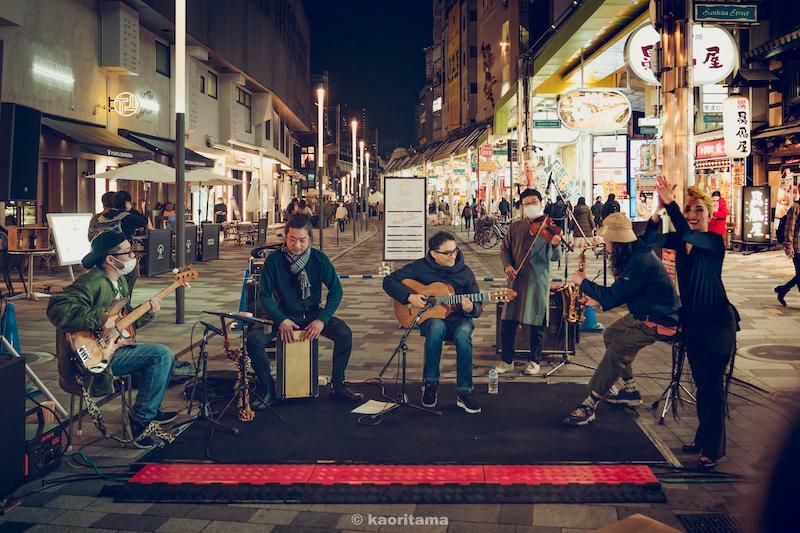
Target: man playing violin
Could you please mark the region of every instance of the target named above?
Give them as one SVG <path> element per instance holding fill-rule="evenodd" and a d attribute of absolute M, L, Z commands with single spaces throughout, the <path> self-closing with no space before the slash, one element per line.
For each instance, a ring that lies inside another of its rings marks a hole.
<path fill-rule="evenodd" d="M 456 373 L 457 405 L 470 414 L 479 413 L 481 409 L 472 396 L 473 382 L 472 370 L 473 350 L 472 342 L 473 318 L 479 317 L 482 311 L 482 304 L 463 297 L 455 312 L 445 319 L 429 318 L 422 323 L 420 329 L 425 341 L 424 384 L 422 405 L 429 408 L 436 406 L 442 345 L 445 340 L 454 340 L 456 347 Z M 456 294 L 474 294 L 480 291 L 474 274 L 464 261 L 462 253 L 457 248 L 454 236 L 447 232 L 438 232 L 428 240 L 429 252 L 423 259 L 416 260 L 384 278 L 383 287 L 386 293 L 399 302 L 410 305 L 417 311 L 425 307 L 427 296 L 415 293 L 401 282 L 406 279 L 412 279 L 427 285 L 436 282 L 443 282 L 452 285 Z"/>
<path fill-rule="evenodd" d="M 539 372 L 543 345 L 544 330 L 549 317 L 550 263 L 559 260 L 561 239 L 559 228 L 552 230 L 547 224 L 548 219 L 544 216 L 541 195 L 537 190 L 528 188 L 520 194 L 522 218 L 512 223 L 502 242 L 501 257 L 505 273 L 517 295 L 515 299 L 505 304 L 501 317 L 502 361 L 496 367 L 499 374 L 513 371 L 516 333 L 521 323 L 530 327 L 530 351 L 528 355 L 528 362 L 523 371 L 527 375 L 535 375 Z M 534 223 L 538 223 L 534 232 L 530 231 Z"/>

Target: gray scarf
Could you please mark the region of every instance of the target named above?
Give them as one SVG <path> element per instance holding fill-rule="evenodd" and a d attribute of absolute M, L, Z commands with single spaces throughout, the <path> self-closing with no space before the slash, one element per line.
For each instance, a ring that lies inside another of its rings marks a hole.
<path fill-rule="evenodd" d="M 311 248 L 306 249 L 306 251 L 299 255 L 292 254 L 284 244 L 281 248 L 289 264 L 291 273 L 297 276 L 300 287 L 301 296 L 304 300 L 310 297 L 311 293 L 311 287 L 309 279 L 305 269 L 311 254 Z"/>

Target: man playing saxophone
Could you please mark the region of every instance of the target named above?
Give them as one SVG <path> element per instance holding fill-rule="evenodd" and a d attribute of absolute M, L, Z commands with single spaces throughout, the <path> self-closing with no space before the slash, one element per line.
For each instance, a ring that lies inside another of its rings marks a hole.
<path fill-rule="evenodd" d="M 589 395 L 563 420 L 566 425 L 587 426 L 595 420 L 597 406 L 621 376 L 625 387 L 618 394 L 605 398 L 609 403 L 633 406 L 641 404 L 641 396 L 635 386 L 632 363 L 640 350 L 657 341 L 669 340 L 677 331 L 679 302 L 675 289 L 662 263 L 648 246 L 639 240 L 633 231 L 631 220 L 623 213 L 613 213 L 605 219 L 598 233 L 605 241 L 606 249 L 611 255 L 611 268 L 616 280 L 611 287 L 604 287 L 586 279 L 583 271 L 577 270 L 571 278 L 583 294 L 598 302 L 604 311 L 626 304 L 629 312 L 604 331 L 605 354 L 589 383 Z"/>

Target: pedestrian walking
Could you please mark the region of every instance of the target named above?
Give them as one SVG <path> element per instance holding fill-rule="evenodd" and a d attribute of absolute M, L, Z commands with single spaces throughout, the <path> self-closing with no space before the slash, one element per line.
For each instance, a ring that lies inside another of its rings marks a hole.
<path fill-rule="evenodd" d="M 338 228 L 340 232 L 345 232 L 345 225 L 348 214 L 346 207 L 340 202 L 337 206 L 335 213 L 335 218 L 337 222 Z"/>
<path fill-rule="evenodd" d="M 620 212 L 621 208 L 619 202 L 615 198 L 615 194 L 609 194 L 606 202 L 603 206 L 602 211 L 602 219 L 604 219 L 613 213 Z"/>
<path fill-rule="evenodd" d="M 473 216 L 472 207 L 470 203 L 466 203 L 462 211 L 461 215 L 464 220 L 465 227 L 468 232 L 470 229 L 472 217 Z"/>
<path fill-rule="evenodd" d="M 598 195 L 595 202 L 591 208 L 591 211 L 594 218 L 594 224 L 597 229 L 601 226 L 603 218 L 602 216 L 603 206 L 602 198 Z"/>
<path fill-rule="evenodd" d="M 575 242 L 579 248 L 583 248 L 589 245 L 593 242 L 593 236 L 596 228 L 593 214 L 588 206 L 584 197 L 580 197 L 573 212 L 574 216 L 570 223 L 570 227 L 572 232 L 575 237 Z"/>
<path fill-rule="evenodd" d="M 793 262 L 795 270 L 795 276 L 785 284 L 777 286 L 774 290 L 781 305 L 786 306 L 785 298 L 791 289 L 796 286 L 800 291 L 800 196 L 792 205 L 786 215 L 784 230 L 784 252 Z"/>

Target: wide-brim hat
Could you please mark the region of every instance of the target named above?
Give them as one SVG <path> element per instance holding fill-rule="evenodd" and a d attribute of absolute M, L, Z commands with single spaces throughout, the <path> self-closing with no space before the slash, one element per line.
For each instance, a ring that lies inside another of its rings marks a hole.
<path fill-rule="evenodd" d="M 625 214 L 621 212 L 617 212 L 611 214 L 604 219 L 601 227 L 596 233 L 608 242 L 629 243 L 637 241 L 637 237 L 633 230 L 631 219 Z"/>
<path fill-rule="evenodd" d="M 91 251 L 82 259 L 81 263 L 83 267 L 88 269 L 94 267 L 114 249 L 127 239 L 123 233 L 116 231 L 106 231 L 96 236 L 91 242 Z"/>

